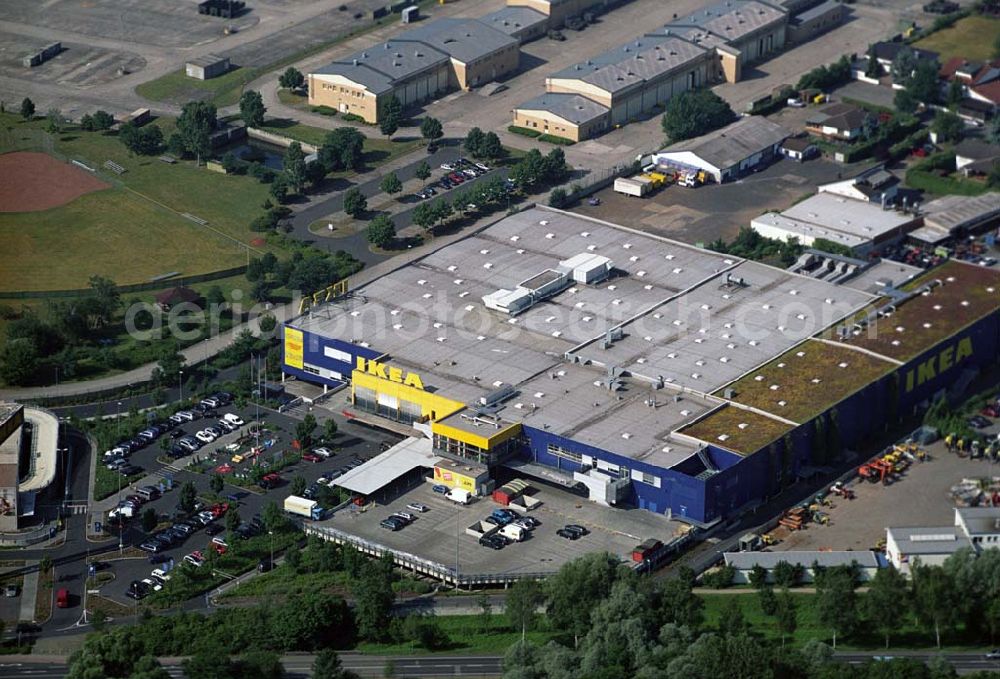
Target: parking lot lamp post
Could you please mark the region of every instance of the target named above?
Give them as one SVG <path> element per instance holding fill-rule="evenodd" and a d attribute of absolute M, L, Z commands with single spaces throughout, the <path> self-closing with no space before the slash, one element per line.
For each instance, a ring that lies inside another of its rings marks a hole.
<path fill-rule="evenodd" d="M 183 389 L 182 382 L 183 370 L 179 370 L 178 382 L 179 392 L 179 402 L 183 402 Z"/>
<path fill-rule="evenodd" d="M 116 430 L 119 440 L 121 436 L 120 413 L 121 408 L 122 404 L 121 401 L 118 401 L 116 407 Z"/>
<path fill-rule="evenodd" d="M 270 568 L 273 569 L 274 567 L 274 554 L 273 537 L 274 533 L 273 530 L 269 530 L 268 533 L 270 537 Z"/>

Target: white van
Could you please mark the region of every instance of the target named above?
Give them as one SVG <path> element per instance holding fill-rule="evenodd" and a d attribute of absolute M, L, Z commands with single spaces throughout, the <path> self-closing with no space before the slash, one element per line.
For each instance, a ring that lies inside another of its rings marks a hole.
<path fill-rule="evenodd" d="M 455 488 L 449 491 L 446 496 L 449 499 L 459 504 L 466 505 L 471 502 L 472 494 L 468 491 L 463 489 Z"/>
<path fill-rule="evenodd" d="M 523 527 L 512 524 L 507 524 L 501 528 L 499 532 L 501 535 L 517 542 L 523 541 L 527 537 L 527 532 Z"/>

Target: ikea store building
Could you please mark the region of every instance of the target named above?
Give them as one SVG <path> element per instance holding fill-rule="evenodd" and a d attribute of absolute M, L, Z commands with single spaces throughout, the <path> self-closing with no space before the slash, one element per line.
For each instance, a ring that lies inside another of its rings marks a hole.
<path fill-rule="evenodd" d="M 912 412 L 955 383 L 997 360 L 1000 331 L 1000 273 L 953 261 L 896 286 L 864 287 L 871 276 L 838 284 L 674 242 L 625 227 L 539 206 L 508 217 L 284 324 L 283 369 L 288 376 L 326 386 L 349 385 L 352 416 L 430 439 L 436 457 L 435 479 L 484 493 L 516 474 L 575 488 L 601 504 L 637 507 L 706 525 L 744 510 L 838 460 L 845 449 L 858 449 L 893 421 Z"/>

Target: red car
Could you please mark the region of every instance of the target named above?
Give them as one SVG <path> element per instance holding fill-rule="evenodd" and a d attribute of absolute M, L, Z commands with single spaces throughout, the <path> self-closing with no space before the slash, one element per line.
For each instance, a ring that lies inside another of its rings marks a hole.
<path fill-rule="evenodd" d="M 453 183 L 459 183 L 457 184 L 463 183 L 467 178 L 457 173 L 452 173 L 447 176 Z"/>
<path fill-rule="evenodd" d="M 214 518 L 218 518 L 223 515 L 228 511 L 229 504 L 224 502 L 213 505 L 209 510 L 212 514 Z"/>
<path fill-rule="evenodd" d="M 989 404 L 982 409 L 981 414 L 987 417 L 994 418 L 1000 418 L 1000 405 L 995 403 L 993 404 Z"/>
<path fill-rule="evenodd" d="M 307 453 L 302 455 L 302 460 L 314 463 L 318 463 L 324 459 L 322 457 L 313 453 Z"/>

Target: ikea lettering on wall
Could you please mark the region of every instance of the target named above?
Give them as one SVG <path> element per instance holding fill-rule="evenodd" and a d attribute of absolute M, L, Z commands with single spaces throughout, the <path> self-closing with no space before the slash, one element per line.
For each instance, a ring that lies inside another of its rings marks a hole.
<path fill-rule="evenodd" d="M 418 374 L 410 372 L 406 374 L 400 369 L 372 360 L 361 357 L 357 357 L 357 369 L 371 375 L 390 381 L 399 383 L 422 390 L 424 389 L 421 378 Z"/>
<path fill-rule="evenodd" d="M 908 370 L 906 374 L 905 387 L 906 392 L 911 392 L 914 388 L 931 380 L 950 369 L 973 354 L 973 348 L 971 338 L 964 338 L 956 343 L 947 347 L 934 356 L 922 362 L 914 369 Z"/>

